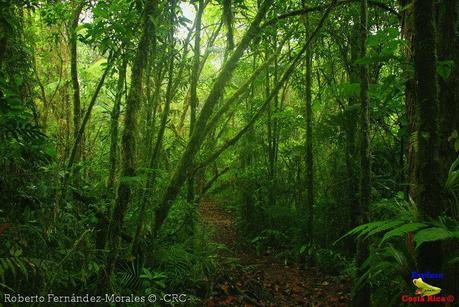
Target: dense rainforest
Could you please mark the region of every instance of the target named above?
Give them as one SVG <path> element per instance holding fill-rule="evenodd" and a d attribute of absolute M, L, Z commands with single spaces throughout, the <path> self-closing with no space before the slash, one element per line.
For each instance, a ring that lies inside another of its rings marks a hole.
<path fill-rule="evenodd" d="M 0 0 L 0 306 L 104 305 L 165 306 L 400 306 L 418 303 L 453 306 L 459 297 L 459 0 L 81 0 Z"/>

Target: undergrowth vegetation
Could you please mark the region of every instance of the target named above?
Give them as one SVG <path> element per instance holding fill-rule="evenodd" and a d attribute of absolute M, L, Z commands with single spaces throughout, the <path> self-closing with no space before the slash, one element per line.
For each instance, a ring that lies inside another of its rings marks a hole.
<path fill-rule="evenodd" d="M 333 306 L 352 301 L 355 306 L 400 306 L 400 296 L 426 293 L 416 288 L 420 284 L 444 298 L 453 294 L 459 300 L 459 207 L 459 6 L 456 1 L 412 0 L 309 0 L 0 0 L 0 306 L 5 295 L 137 294 L 186 293 L 189 305 L 213 304 L 234 305 L 285 305 L 285 297 L 291 295 L 301 304 L 315 304 L 308 299 L 324 294 L 324 303 Z M 444 273 L 443 279 L 414 284 L 411 272 Z M 285 268 L 297 284 L 276 280 L 271 277 Z M 279 290 L 281 281 L 290 288 Z M 203 209 L 209 216 L 199 216 Z"/>

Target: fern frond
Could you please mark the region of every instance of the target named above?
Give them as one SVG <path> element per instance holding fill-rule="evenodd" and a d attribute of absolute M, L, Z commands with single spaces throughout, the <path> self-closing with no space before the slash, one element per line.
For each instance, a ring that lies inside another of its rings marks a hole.
<path fill-rule="evenodd" d="M 381 221 L 377 221 L 364 224 L 356 227 L 334 242 L 335 244 L 343 239 L 348 236 L 357 235 L 357 238 L 362 238 L 366 239 L 377 234 L 396 227 L 406 223 L 406 220 L 385 220 Z"/>
<path fill-rule="evenodd" d="M 426 242 L 444 240 L 451 239 L 455 239 L 459 238 L 459 232 L 457 231 L 449 231 L 448 229 L 440 227 L 432 227 L 424 229 L 423 229 L 417 232 L 414 237 L 414 240 L 416 244 L 416 248 L 417 248 Z"/>
<path fill-rule="evenodd" d="M 422 223 L 409 223 L 411 224 L 406 224 L 392 230 L 386 233 L 385 234 L 382 239 L 379 245 L 380 246 L 385 242 L 392 238 L 401 236 L 406 234 L 410 232 L 416 231 L 423 228 L 427 227 L 429 225 Z"/>

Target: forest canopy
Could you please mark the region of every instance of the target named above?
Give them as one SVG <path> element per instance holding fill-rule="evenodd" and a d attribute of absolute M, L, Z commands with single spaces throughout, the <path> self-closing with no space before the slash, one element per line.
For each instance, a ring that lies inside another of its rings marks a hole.
<path fill-rule="evenodd" d="M 451 305 L 459 296 L 459 68 L 459 1 L 455 0 L 293 0 L 0 0 L 0 307 L 28 303 L 44 307 L 56 303 L 90 302 L 117 305 L 266 306 L 401 306 L 414 302 L 438 302 Z"/>

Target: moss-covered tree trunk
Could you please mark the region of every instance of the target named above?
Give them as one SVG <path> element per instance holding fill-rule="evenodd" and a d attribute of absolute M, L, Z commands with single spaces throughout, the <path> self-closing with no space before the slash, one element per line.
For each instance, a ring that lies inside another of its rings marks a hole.
<path fill-rule="evenodd" d="M 371 175 L 369 134 L 370 130 L 369 105 L 368 84 L 368 68 L 366 64 L 361 64 L 360 67 L 360 195 L 358 220 L 359 224 L 365 224 L 368 220 L 368 209 L 371 199 Z M 366 52 L 368 5 L 367 0 L 360 0 L 360 58 L 365 58 Z M 368 243 L 364 240 L 357 241 L 356 261 L 357 269 L 357 278 L 360 278 L 364 273 L 363 263 L 368 257 Z M 370 306 L 370 289 L 367 283 L 356 290 L 353 300 L 353 306 Z"/>
<path fill-rule="evenodd" d="M 204 0 L 199 0 L 198 3 L 197 12 L 195 22 L 196 26 L 193 53 L 193 64 L 191 73 L 190 88 L 190 126 L 189 130 L 191 135 L 193 131 L 196 120 L 196 112 L 198 103 L 197 88 L 199 76 L 201 49 L 201 31 L 202 17 L 204 9 Z M 195 197 L 194 176 L 189 176 L 188 181 L 188 193 L 187 198 L 188 202 L 193 202 Z"/>
<path fill-rule="evenodd" d="M 415 81 L 410 64 L 413 60 L 413 26 L 413 8 L 409 5 L 412 0 L 399 0 L 400 5 L 403 9 L 401 17 L 401 36 L 408 42 L 403 51 L 407 64 L 403 66 L 404 71 L 405 85 L 405 102 L 406 124 L 402 125 L 401 128 L 406 130 L 405 135 L 402 135 L 402 139 L 406 145 L 404 149 L 405 151 L 407 169 L 406 169 L 404 177 L 406 178 L 408 183 L 405 190 L 406 196 L 414 197 L 415 179 L 415 149 L 416 149 L 414 136 L 416 131 L 415 124 L 415 100 Z"/>
<path fill-rule="evenodd" d="M 109 164 L 109 174 L 107 182 L 107 189 L 109 195 L 113 195 L 113 190 L 115 181 L 115 177 L 117 168 L 118 156 L 118 142 L 119 120 L 121 104 L 122 97 L 123 95 L 126 76 L 127 62 L 126 56 L 124 56 L 118 70 L 118 78 L 117 83 L 116 94 L 113 106 L 111 113 L 110 124 L 110 141 Z"/>
<path fill-rule="evenodd" d="M 134 255 L 138 254 L 143 255 L 139 242 L 143 230 L 147 205 L 149 202 L 148 200 L 154 187 L 160 159 L 160 155 L 167 123 L 169 118 L 170 108 L 173 96 L 174 69 L 175 49 L 175 43 L 174 34 L 175 28 L 174 24 L 175 20 L 176 1 L 171 1 L 169 13 L 170 19 L 170 29 L 168 37 L 168 43 L 169 47 L 168 54 L 169 61 L 167 64 L 168 74 L 168 78 L 164 108 L 161 115 L 161 120 L 157 136 L 149 161 L 148 167 L 151 171 L 146 180 L 145 187 L 140 204 L 139 215 L 137 221 L 136 230 L 132 244 L 132 254 Z"/>
<path fill-rule="evenodd" d="M 78 68 L 77 61 L 78 63 L 77 50 L 77 35 L 76 30 L 78 26 L 80 15 L 82 11 L 84 5 L 83 1 L 78 2 L 78 0 L 72 3 L 73 9 L 70 24 L 68 30 L 69 43 L 70 55 L 70 72 L 72 84 L 73 94 L 73 124 L 74 140 L 77 140 L 78 133 L 81 123 L 81 108 L 80 87 L 78 77 Z M 81 155 L 81 151 L 82 145 L 80 141 L 77 145 L 77 151 L 75 157 L 75 162 L 78 163 L 80 159 Z M 76 184 L 78 180 L 78 176 L 79 172 L 75 170 L 74 174 L 76 182 Z"/>
<path fill-rule="evenodd" d="M 109 250 L 106 263 L 104 279 L 101 284 L 101 289 L 105 289 L 112 278 L 119 253 L 120 245 L 120 235 L 122 230 L 124 218 L 131 196 L 132 188 L 129 179 L 136 175 L 135 159 L 137 126 L 137 115 L 142 95 L 142 85 L 144 70 L 149 52 L 150 42 L 153 23 L 150 19 L 156 7 L 156 0 L 147 0 L 145 4 L 142 19 L 142 35 L 138 44 L 136 53 L 132 67 L 132 71 L 131 82 L 126 102 L 126 108 L 124 120 L 124 126 L 121 143 L 121 176 L 116 199 L 108 233 L 108 243 Z"/>
<path fill-rule="evenodd" d="M 232 6 L 233 6 L 232 0 L 223 0 L 223 18 L 226 28 L 227 47 L 225 53 L 225 60 L 230 51 L 231 52 L 234 48 L 234 44 L 233 23 L 233 10 Z"/>
<path fill-rule="evenodd" d="M 258 33 L 260 28 L 260 24 L 273 0 L 265 0 L 260 7 L 256 16 L 239 44 L 224 65 L 221 71 L 217 77 L 203 106 L 199 117 L 196 122 L 193 132 L 182 156 L 175 170 L 173 175 L 168 184 L 159 206 L 155 211 L 155 217 L 154 234 L 157 234 L 168 214 L 169 210 L 180 191 L 182 186 L 188 175 L 196 154 L 200 148 L 206 133 L 205 129 L 208 121 L 213 112 L 213 110 L 222 96 L 224 88 L 231 78 L 232 74 L 244 52 L 252 40 Z"/>

